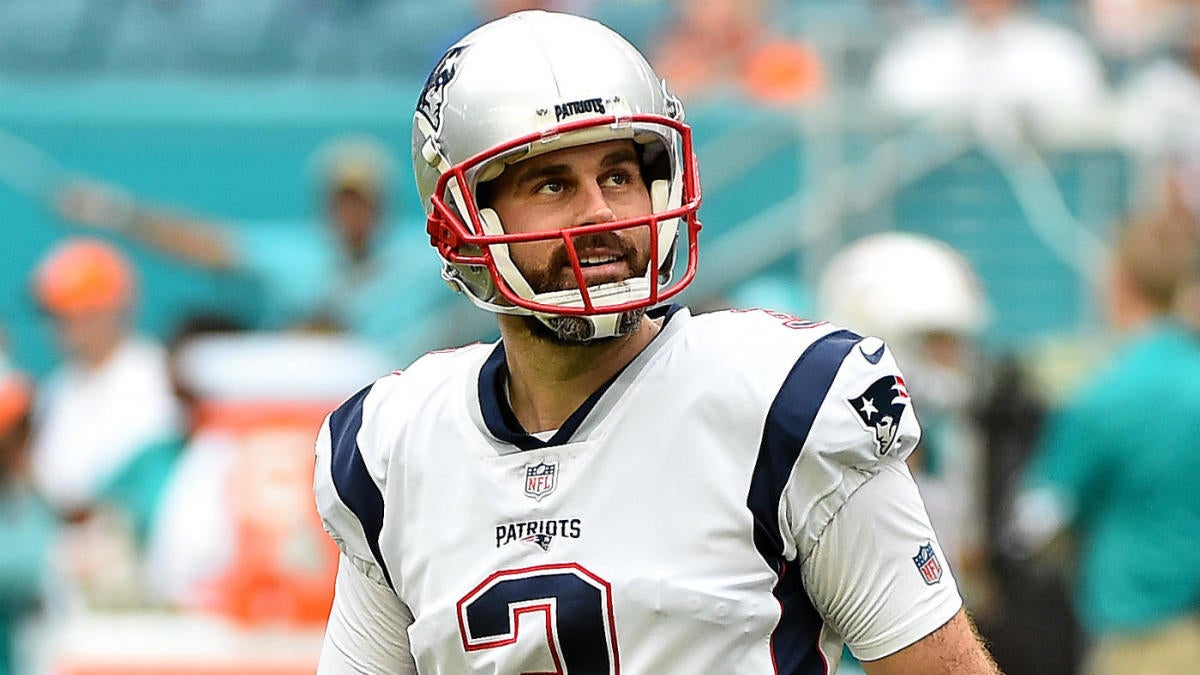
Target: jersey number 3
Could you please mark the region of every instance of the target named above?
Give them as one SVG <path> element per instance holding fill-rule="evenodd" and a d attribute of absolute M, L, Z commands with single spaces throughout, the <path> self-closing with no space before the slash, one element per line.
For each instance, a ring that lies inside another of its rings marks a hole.
<path fill-rule="evenodd" d="M 610 584 L 578 564 L 567 563 L 500 571 L 493 574 L 473 589 L 457 603 L 458 624 L 464 648 L 469 652 L 496 648 L 516 643 L 522 614 L 543 614 L 547 644 L 555 669 L 554 673 L 522 673 L 528 675 L 618 675 L 620 670 Z"/>

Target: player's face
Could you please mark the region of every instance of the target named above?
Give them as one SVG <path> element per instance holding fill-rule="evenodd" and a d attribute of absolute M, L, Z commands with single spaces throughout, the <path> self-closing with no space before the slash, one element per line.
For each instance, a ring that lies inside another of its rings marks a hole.
<path fill-rule="evenodd" d="M 100 363 L 123 338 L 127 330 L 124 310 L 106 309 L 53 315 L 57 336 L 62 347 L 65 351 L 90 364 Z"/>
<path fill-rule="evenodd" d="M 633 141 L 615 140 L 563 149 L 520 162 L 508 168 L 494 181 L 491 203 L 507 233 L 543 232 L 648 215 L 652 209 L 649 192 L 641 174 L 640 164 Z M 586 283 L 590 286 L 644 275 L 649 262 L 650 230 L 644 226 L 578 236 L 573 239 Z M 578 286 L 564 241 L 553 240 L 512 244 L 509 249 L 514 263 L 538 293 L 571 289 Z"/>
<path fill-rule="evenodd" d="M 330 215 L 344 246 L 354 255 L 363 253 L 369 245 L 378 220 L 378 205 L 374 196 L 355 190 L 345 189 L 333 193 L 328 204 Z"/>
<path fill-rule="evenodd" d="M 1003 17 L 1011 12 L 1016 4 L 1015 0 L 964 0 L 963 4 L 968 15 L 975 20 L 982 23 L 986 23 Z"/>

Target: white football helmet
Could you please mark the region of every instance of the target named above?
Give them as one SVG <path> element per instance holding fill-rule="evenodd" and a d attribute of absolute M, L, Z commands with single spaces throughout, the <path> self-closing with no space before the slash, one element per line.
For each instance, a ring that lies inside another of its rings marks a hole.
<path fill-rule="evenodd" d="M 829 260 L 818 281 L 817 300 L 821 317 L 859 332 L 878 336 L 895 343 L 906 343 L 923 334 L 941 333 L 966 337 L 975 337 L 987 324 L 989 311 L 979 279 L 966 259 L 946 243 L 926 236 L 912 233 L 889 232 L 867 236 L 848 245 Z"/>
<path fill-rule="evenodd" d="M 596 21 L 566 14 L 530 11 L 512 14 L 478 28 L 450 47 L 430 74 L 416 106 L 413 133 L 413 164 L 418 191 L 428 218 L 428 232 L 444 263 L 443 278 L 477 305 L 492 312 L 535 316 L 562 336 L 565 322 L 573 339 L 584 341 L 623 334 L 641 311 L 679 293 L 692 279 L 696 270 L 700 193 L 697 168 L 682 107 L 632 44 Z M 617 139 L 632 139 L 638 146 L 654 212 L 643 217 L 533 233 L 509 234 L 494 210 L 478 204 L 476 187 L 497 177 L 511 164 L 559 149 Z M 650 264 L 644 276 L 586 287 L 574 240 L 575 236 L 645 227 L 650 231 Z M 537 293 L 512 261 L 508 244 L 533 241 L 561 241 L 580 288 Z M 677 251 L 688 258 L 682 275 L 672 274 Z M 684 247 L 677 246 L 681 231 L 687 240 Z"/>
<path fill-rule="evenodd" d="M 955 496 L 955 510 L 935 515 L 935 521 L 950 527 L 950 539 L 971 531 L 978 519 L 980 448 L 970 416 L 984 374 L 978 339 L 989 320 L 990 311 L 980 280 L 967 259 L 947 243 L 921 234 L 891 232 L 867 236 L 848 245 L 830 259 L 818 282 L 816 295 L 821 317 L 865 335 L 873 335 L 885 339 L 905 372 L 905 379 L 913 399 L 920 401 L 919 416 L 922 429 L 922 470 L 937 475 L 939 484 L 923 483 L 923 489 L 948 490 Z"/>

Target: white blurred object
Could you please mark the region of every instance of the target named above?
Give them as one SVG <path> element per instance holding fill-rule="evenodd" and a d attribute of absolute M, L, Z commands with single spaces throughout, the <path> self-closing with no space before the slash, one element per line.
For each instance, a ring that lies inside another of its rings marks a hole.
<path fill-rule="evenodd" d="M 890 342 L 904 342 L 913 335 L 935 332 L 974 336 L 980 332 L 989 320 L 990 313 L 979 281 L 966 259 L 948 244 L 925 236 L 907 233 L 884 233 L 866 237 L 847 246 L 827 263 L 817 286 L 818 316 L 861 333 L 879 336 Z"/>
<path fill-rule="evenodd" d="M 1133 76 L 1120 92 L 1117 109 L 1117 136 L 1135 152 L 1156 157 L 1172 157 L 1188 152 L 1200 155 L 1200 94 L 1200 75 L 1174 60 L 1162 59 L 1150 65 Z"/>
<path fill-rule="evenodd" d="M 1002 534 L 1002 544 L 1007 553 L 1018 558 L 1025 558 L 1031 556 L 1044 547 L 1069 524 L 1074 514 L 1074 507 L 1066 502 L 1063 496 L 1052 490 L 1045 488 L 1029 490 L 1020 494 L 1015 498 L 1008 527 Z"/>
<path fill-rule="evenodd" d="M 292 401 L 339 401 L 392 370 L 384 356 L 365 343 L 340 335 L 265 332 L 261 333 L 240 333 L 206 336 L 191 340 L 181 348 L 178 360 L 181 378 L 201 399 L 227 401 L 249 400 Z"/>
<path fill-rule="evenodd" d="M 301 629 L 276 627 L 258 628 L 241 627 L 219 618 L 191 614 L 126 613 L 122 614 L 81 614 L 48 628 L 50 672 L 65 675 L 89 673 L 124 673 L 130 675 L 176 672 L 249 675 L 313 673 L 318 662 L 323 633 L 320 628 Z"/>
<path fill-rule="evenodd" d="M 975 382 L 970 372 L 975 366 L 976 339 L 990 320 L 991 312 L 978 277 L 965 257 L 943 241 L 913 233 L 890 232 L 867 236 L 846 246 L 829 260 L 817 284 L 818 317 L 865 335 L 877 336 L 887 341 L 907 376 L 911 392 L 923 403 L 922 425 L 936 413 L 960 415 L 968 403 Z"/>
<path fill-rule="evenodd" d="M 1154 191 L 1150 197 L 1167 208 L 1182 207 L 1200 218 L 1200 125 L 1196 124 L 1200 117 L 1200 45 L 1194 41 L 1189 44 L 1190 53 L 1176 58 L 1162 58 L 1135 73 L 1121 89 L 1115 114 L 1117 136 L 1128 150 L 1146 162 L 1145 170 Z M 1200 40 L 1200 19 L 1189 23 L 1198 36 L 1193 40 Z"/>
<path fill-rule="evenodd" d="M 166 605 L 191 609 L 203 603 L 203 588 L 228 568 L 235 556 L 235 547 L 233 505 L 229 497 L 229 476 L 236 467 L 239 440 L 227 431 L 206 431 L 197 433 L 188 444 L 164 489 L 161 504 L 147 542 L 144 564 L 148 591 L 155 600 Z"/>
<path fill-rule="evenodd" d="M 1173 29 L 1178 25 L 1180 3 L 1169 0 L 1088 0 L 1091 30 L 1098 45 L 1106 52 L 1121 57 L 1133 57 L 1147 53 L 1170 37 Z"/>
<path fill-rule="evenodd" d="M 249 624 L 281 622 L 300 624 L 329 614 L 324 595 L 332 596 L 332 565 L 336 565 L 336 549 L 322 532 L 311 503 L 313 444 L 322 416 L 343 399 L 390 370 L 383 357 L 370 346 L 344 335 L 263 332 L 207 334 L 189 339 L 179 347 L 176 358 L 179 379 L 198 400 L 196 414 L 197 430 L 190 438 L 165 488 L 147 547 L 146 574 L 155 597 L 167 605 L 189 610 L 218 611 Z"/>
<path fill-rule="evenodd" d="M 1107 133 L 1109 98 L 1103 64 L 1084 39 L 1065 28 L 1019 10 L 984 26 L 962 15 L 919 24 L 885 48 L 872 73 L 872 90 L 879 103 L 888 113 L 967 124 L 988 137 L 1023 136 L 1028 130 L 1049 141 L 1082 142 Z"/>
<path fill-rule="evenodd" d="M 146 445 L 173 434 L 178 422 L 179 412 L 170 387 L 165 350 L 156 343 L 134 337 L 126 340 L 102 366 L 92 370 L 76 362 L 65 363 L 48 378 L 40 389 L 35 410 L 35 431 L 31 448 L 33 476 L 38 489 L 59 509 L 70 510 L 87 506 L 108 479 Z"/>
<path fill-rule="evenodd" d="M 982 544 L 983 514 L 981 475 L 981 444 L 968 412 L 979 385 L 976 339 L 989 321 L 991 313 L 977 275 L 964 256 L 944 242 L 920 234 L 891 232 L 867 236 L 846 246 L 829 260 L 819 279 L 816 291 L 819 317 L 863 334 L 883 338 L 894 352 L 908 384 L 922 429 L 922 441 L 912 473 L 925 498 L 926 507 L 942 547 L 969 596 L 974 582 L 966 564 L 977 556 Z"/>

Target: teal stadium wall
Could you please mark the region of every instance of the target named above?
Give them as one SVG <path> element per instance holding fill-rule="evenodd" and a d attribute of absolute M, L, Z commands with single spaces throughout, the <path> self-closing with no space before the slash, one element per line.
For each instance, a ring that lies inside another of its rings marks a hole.
<path fill-rule="evenodd" d="M 405 227 L 423 227 L 423 215 L 415 195 L 408 157 L 411 111 L 420 87 L 415 81 L 404 85 L 262 82 L 175 82 L 103 79 L 95 82 L 75 81 L 0 83 L 0 135 L 32 147 L 35 152 L 0 158 L 0 240 L 5 262 L 0 268 L 0 324 L 7 335 L 9 351 L 18 365 L 40 376 L 59 358 L 49 327 L 29 295 L 29 280 L 38 261 L 58 240 L 71 235 L 96 235 L 98 231 L 73 225 L 60 219 L 41 196 L 28 194 L 20 187 L 43 181 L 40 153 L 66 171 L 122 185 L 147 203 L 177 207 L 187 213 L 210 216 L 238 227 L 253 227 L 256 222 L 289 220 L 301 227 L 319 223 L 317 184 L 310 157 L 327 141 L 344 134 L 367 134 L 386 142 L 396 158 L 391 184 L 391 219 Z M 704 147 L 704 140 L 766 128 L 777 135 L 755 165 L 757 169 L 705 193 L 704 238 L 710 240 L 795 192 L 802 183 L 802 146 L 797 126 L 781 120 L 780 112 L 716 104 L 688 109 L 703 167 L 724 160 Z M 142 295 L 135 321 L 139 330 L 165 339 L 184 316 L 195 311 L 220 310 L 251 324 L 257 319 L 261 301 L 252 279 L 200 271 L 119 237 L 109 237 L 133 258 L 142 280 Z"/>
<path fill-rule="evenodd" d="M 322 144 L 342 134 L 369 134 L 389 144 L 398 156 L 392 182 L 393 214 L 409 226 L 419 221 L 407 156 L 410 116 L 416 89 L 378 85 L 200 84 L 176 85 L 130 82 L 27 84 L 0 86 L 0 131 L 24 141 L 59 163 L 64 170 L 118 183 L 150 203 L 167 204 L 250 227 L 254 222 L 283 219 L 312 224 L 319 217 L 315 178 L 309 158 Z M 18 365 L 36 374 L 44 373 L 58 359 L 50 331 L 29 295 L 29 279 L 40 257 L 61 237 L 96 232 L 65 223 L 44 200 L 16 188 L 41 169 L 23 152 L 0 156 L 0 226 L 4 263 L 0 268 L 0 323 L 7 334 L 10 352 Z M 117 238 L 135 262 L 142 279 L 142 297 L 135 324 L 145 332 L 164 338 L 188 312 L 221 309 L 251 323 L 258 317 L 260 299 L 251 280 L 203 272 Z"/>
<path fill-rule="evenodd" d="M 422 227 L 408 160 L 410 115 L 420 84 L 257 81 L 105 79 L 0 82 L 0 133 L 26 142 L 70 171 L 119 183 L 151 203 L 169 204 L 251 228 L 255 222 L 281 219 L 312 224 L 320 217 L 310 156 L 324 143 L 342 134 L 371 134 L 391 146 L 396 160 L 391 187 L 393 220 L 405 227 Z M 1048 335 L 1076 332 L 1096 323 L 1089 284 L 1035 237 L 1006 177 L 981 153 L 969 152 L 907 184 L 869 214 L 845 215 L 834 236 L 846 241 L 883 227 L 926 232 L 956 245 L 977 266 L 997 312 L 986 336 L 989 345 L 1013 349 Z M 807 270 L 797 234 L 807 226 L 803 209 L 785 210 L 771 234 L 742 227 L 790 198 L 827 198 L 826 169 L 811 163 L 808 139 L 793 113 L 726 102 L 688 106 L 705 183 L 701 267 L 704 288 L 746 304 L 737 284 L 758 275 L 799 284 L 820 270 Z M 61 237 L 90 232 L 61 221 L 43 201 L 16 188 L 37 179 L 38 165 L 27 157 L 5 157 L 0 143 L 0 246 L 0 319 L 17 365 L 40 376 L 58 359 L 49 329 L 28 294 L 28 280 L 38 259 Z M 166 338 L 181 318 L 193 311 L 222 310 L 253 324 L 262 304 L 252 280 L 206 273 L 118 239 L 137 264 L 145 288 L 136 320 L 139 330 Z M 1133 177 L 1128 157 L 1102 149 L 1050 155 L 1046 161 L 1065 206 L 1091 236 L 1101 239 L 1127 206 Z M 762 237 L 773 236 L 771 260 L 730 272 L 720 261 L 738 259 L 742 247 L 762 252 Z M 727 151 L 757 142 L 735 171 Z M 692 294 L 683 299 L 703 304 L 712 299 Z M 862 141 L 864 154 L 878 139 Z"/>

